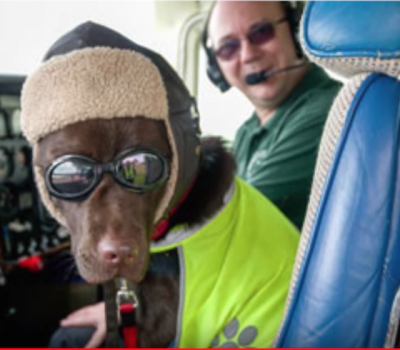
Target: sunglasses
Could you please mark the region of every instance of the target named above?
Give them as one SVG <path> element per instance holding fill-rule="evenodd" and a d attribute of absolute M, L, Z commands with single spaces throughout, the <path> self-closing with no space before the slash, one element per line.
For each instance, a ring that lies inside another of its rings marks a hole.
<path fill-rule="evenodd" d="M 66 200 L 82 200 L 97 186 L 105 172 L 111 173 L 115 181 L 124 187 L 135 192 L 142 193 L 150 191 L 165 183 L 169 176 L 169 163 L 166 158 L 155 150 L 151 149 L 129 149 L 118 155 L 114 161 L 107 163 L 99 163 L 88 157 L 80 155 L 66 155 L 59 158 L 54 161 L 47 170 L 45 180 L 47 188 L 51 195 Z"/>
<path fill-rule="evenodd" d="M 246 36 L 247 40 L 253 45 L 259 46 L 264 44 L 272 40 L 275 36 L 275 31 L 274 26 L 281 23 L 287 21 L 287 16 L 282 18 L 274 21 L 263 22 L 252 26 Z M 224 61 L 228 61 L 233 59 L 239 54 L 241 46 L 241 40 L 237 38 L 233 38 L 228 40 L 221 44 L 221 46 L 214 50 L 215 55 L 220 59 Z"/>

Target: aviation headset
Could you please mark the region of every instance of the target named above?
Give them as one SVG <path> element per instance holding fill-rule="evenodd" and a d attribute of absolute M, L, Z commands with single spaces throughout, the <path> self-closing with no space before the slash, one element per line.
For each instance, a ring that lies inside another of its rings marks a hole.
<path fill-rule="evenodd" d="M 220 69 L 213 49 L 209 40 L 208 31 L 209 21 L 213 10 L 215 6 L 215 1 L 209 12 L 202 35 L 201 42 L 207 57 L 207 74 L 212 83 L 218 87 L 223 92 L 227 91 L 230 87 L 229 83 L 227 82 Z M 285 12 L 293 39 L 298 58 L 302 58 L 304 55 L 298 38 L 299 28 L 303 6 L 304 6 L 303 2 L 291 1 L 280 1 Z"/>

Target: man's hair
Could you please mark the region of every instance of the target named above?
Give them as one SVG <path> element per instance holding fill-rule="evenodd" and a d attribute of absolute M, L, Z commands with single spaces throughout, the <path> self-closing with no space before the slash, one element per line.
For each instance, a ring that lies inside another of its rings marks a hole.
<path fill-rule="evenodd" d="M 201 42 L 207 57 L 207 74 L 212 83 L 218 87 L 223 92 L 227 91 L 230 87 L 229 83 L 226 80 L 219 66 L 208 34 L 209 22 L 215 6 L 217 2 L 215 1 L 212 5 L 209 11 L 202 34 Z M 299 40 L 299 28 L 302 12 L 304 7 L 304 3 L 300 1 L 279 1 L 285 13 L 288 22 L 295 47 L 296 53 L 299 58 L 304 56 Z"/>

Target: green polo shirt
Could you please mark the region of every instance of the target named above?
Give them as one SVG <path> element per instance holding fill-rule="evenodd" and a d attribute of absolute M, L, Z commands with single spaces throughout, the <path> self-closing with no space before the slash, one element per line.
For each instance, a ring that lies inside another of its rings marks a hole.
<path fill-rule="evenodd" d="M 237 132 L 233 146 L 233 152 L 236 158 L 238 168 L 237 175 L 254 186 L 267 197 L 300 229 L 303 223 L 309 196 L 319 144 L 325 122 L 331 105 L 341 86 L 339 82 L 333 80 L 320 68 L 314 65 L 289 97 L 279 108 L 271 119 L 261 127 L 258 118 L 255 112 L 241 127 Z"/>

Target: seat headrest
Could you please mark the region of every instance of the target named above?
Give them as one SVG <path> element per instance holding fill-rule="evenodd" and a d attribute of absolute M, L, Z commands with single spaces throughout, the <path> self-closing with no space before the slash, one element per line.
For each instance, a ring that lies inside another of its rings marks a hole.
<path fill-rule="evenodd" d="M 351 76 L 364 72 L 380 72 L 399 79 L 400 73 L 400 2 L 395 1 L 391 2 L 383 1 L 351 2 L 333 1 L 321 2 L 317 1 L 308 3 L 302 18 L 300 38 L 303 48 L 310 60 L 338 74 L 345 76 Z"/>

